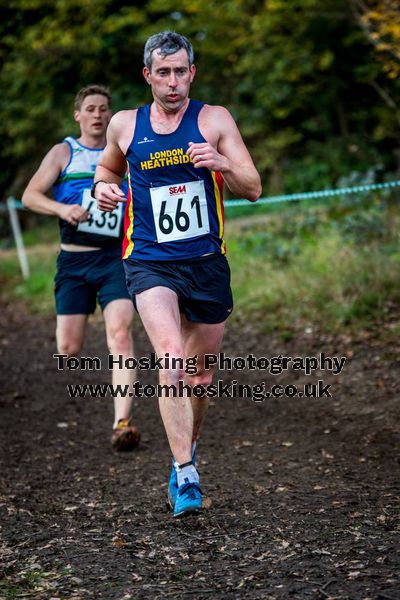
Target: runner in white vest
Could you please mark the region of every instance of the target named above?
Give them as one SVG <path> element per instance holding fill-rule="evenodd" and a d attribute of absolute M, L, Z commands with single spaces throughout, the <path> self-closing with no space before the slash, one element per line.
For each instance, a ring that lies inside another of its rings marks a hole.
<path fill-rule="evenodd" d="M 48 152 L 25 190 L 22 200 L 24 205 L 36 212 L 60 217 L 61 249 L 57 261 L 57 271 L 55 279 L 55 293 L 57 317 L 57 339 L 58 353 L 76 357 L 81 351 L 89 315 L 94 313 L 98 301 L 103 312 L 109 351 L 114 356 L 121 357 L 123 364 L 125 359 L 133 356 L 132 329 L 133 309 L 126 286 L 121 254 L 123 206 L 108 214 L 97 209 L 96 203 L 90 195 L 95 169 L 102 155 L 106 142 L 106 130 L 112 115 L 110 105 L 111 98 L 109 90 L 102 86 L 92 85 L 80 90 L 75 99 L 74 119 L 79 124 L 81 133 L 79 138 L 67 137 Z M 112 447 L 116 450 L 130 450 L 138 444 L 140 437 L 139 430 L 130 423 L 132 398 L 115 397 L 114 402 L 114 420 L 112 436 Z M 123 368 L 113 368 L 112 385 L 130 385 L 134 380 L 135 370 Z M 52 188 L 52 199 L 47 195 Z M 88 422 L 88 436 L 91 428 Z"/>

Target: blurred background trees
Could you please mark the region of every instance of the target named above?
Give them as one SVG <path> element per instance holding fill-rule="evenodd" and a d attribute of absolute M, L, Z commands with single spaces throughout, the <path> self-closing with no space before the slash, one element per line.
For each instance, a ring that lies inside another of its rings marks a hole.
<path fill-rule="evenodd" d="M 172 29 L 187 35 L 194 44 L 198 71 L 191 95 L 206 102 L 226 105 L 234 115 L 263 177 L 264 194 L 307 190 L 336 185 L 385 179 L 396 175 L 400 162 L 400 7 L 395 0 L 213 0 L 198 0 L 149 0 L 133 4 L 123 0 L 10 0 L 1 7 L 3 16 L 0 26 L 0 127 L 2 168 L 0 172 L 1 199 L 10 191 L 18 195 L 48 148 L 69 133 L 77 133 L 72 117 L 74 95 L 81 86 L 91 83 L 105 83 L 112 88 L 114 110 L 136 106 L 149 101 L 150 96 L 141 74 L 143 45 L 149 35 L 163 29 Z"/>

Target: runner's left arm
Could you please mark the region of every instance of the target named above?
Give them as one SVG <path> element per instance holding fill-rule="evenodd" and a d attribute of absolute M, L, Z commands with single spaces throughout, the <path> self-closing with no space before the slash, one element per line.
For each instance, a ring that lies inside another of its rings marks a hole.
<path fill-rule="evenodd" d="M 262 192 L 261 181 L 250 154 L 245 145 L 238 128 L 232 116 L 225 108 L 218 106 L 204 106 L 206 122 L 208 128 L 219 135 L 215 143 L 208 142 L 204 143 L 190 143 L 188 153 L 197 168 L 207 167 L 211 170 L 221 172 L 227 185 L 233 194 L 247 199 L 254 202 L 258 199 Z"/>

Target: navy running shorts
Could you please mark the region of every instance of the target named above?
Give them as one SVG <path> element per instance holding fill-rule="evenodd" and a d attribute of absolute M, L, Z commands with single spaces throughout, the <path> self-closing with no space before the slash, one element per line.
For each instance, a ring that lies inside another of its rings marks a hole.
<path fill-rule="evenodd" d="M 216 324 L 225 321 L 232 311 L 233 307 L 233 302 L 230 284 L 230 268 L 225 255 L 213 254 L 192 259 L 177 261 L 156 261 L 129 259 L 123 260 L 126 276 L 127 286 L 132 298 L 134 305 L 137 311 L 135 296 L 148 289 L 158 286 L 166 287 L 174 291 L 178 297 L 180 312 L 184 314 L 189 321 L 200 323 Z"/>
<path fill-rule="evenodd" d="M 121 250 L 117 249 L 106 249 L 77 252 L 73 252 L 61 250 L 57 259 L 57 270 L 55 278 L 55 289 L 56 311 L 58 315 L 91 314 L 95 312 L 97 300 L 103 310 L 109 302 L 119 299 L 130 299 L 126 285 L 124 268 L 122 263 Z"/>

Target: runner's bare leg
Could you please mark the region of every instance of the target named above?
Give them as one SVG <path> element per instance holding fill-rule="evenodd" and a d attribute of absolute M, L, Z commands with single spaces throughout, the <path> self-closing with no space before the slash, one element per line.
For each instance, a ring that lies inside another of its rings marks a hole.
<path fill-rule="evenodd" d="M 75 315 L 57 315 L 56 336 L 58 352 L 61 354 L 66 354 L 69 356 L 78 356 L 82 347 L 89 315 L 77 314 Z"/>
<path fill-rule="evenodd" d="M 134 310 L 131 300 L 125 299 L 117 299 L 108 303 L 103 312 L 105 322 L 108 348 L 110 352 L 116 359 L 121 356 L 123 361 L 133 356 L 132 325 Z M 136 378 L 135 370 L 124 367 L 120 368 L 115 364 L 112 371 L 112 382 L 113 386 L 119 385 L 123 388 L 131 385 Z M 132 397 L 114 397 L 114 429 L 120 419 L 129 419 L 132 405 Z"/>
<path fill-rule="evenodd" d="M 155 351 L 158 357 L 163 358 L 168 352 L 170 360 L 174 357 L 181 359 L 184 355 L 184 346 L 181 328 L 181 316 L 179 310 L 177 294 L 169 288 L 157 286 L 136 295 L 136 303 L 141 319 Z M 191 445 L 193 429 L 193 411 L 189 397 L 169 397 L 162 395 L 159 399 L 160 411 L 171 449 L 173 455 L 179 464 L 191 461 Z M 159 374 L 160 385 L 173 385 L 178 386 L 180 380 L 184 381 L 184 369 L 160 369 Z"/>
<path fill-rule="evenodd" d="M 225 322 L 217 324 L 206 324 L 190 322 L 182 314 L 182 328 L 184 340 L 184 349 L 185 357 L 188 358 L 197 355 L 197 372 L 191 375 L 186 373 L 185 378 L 185 382 L 192 387 L 196 385 L 207 385 L 211 384 L 213 376 L 214 368 L 205 370 L 204 365 L 204 356 L 207 354 L 216 354 L 219 352 L 224 334 Z M 197 441 L 199 437 L 201 427 L 208 409 L 209 401 L 208 397 L 201 397 L 197 398 L 192 396 L 191 400 L 193 413 L 193 427 L 192 442 Z"/>

